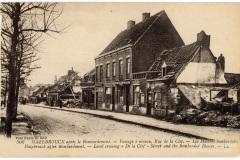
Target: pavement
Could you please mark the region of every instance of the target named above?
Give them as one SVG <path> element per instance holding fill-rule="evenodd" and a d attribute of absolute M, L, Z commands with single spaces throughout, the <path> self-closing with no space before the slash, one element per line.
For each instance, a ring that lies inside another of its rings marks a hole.
<path fill-rule="evenodd" d="M 32 135 L 32 131 L 31 127 L 28 122 L 28 118 L 20 113 L 18 112 L 17 116 L 17 120 L 13 121 L 12 126 L 12 136 L 21 135 L 33 136 Z M 6 117 L 6 107 L 1 107 L 0 112 L 0 135 L 4 135 L 4 129 Z"/>
<path fill-rule="evenodd" d="M 29 104 L 38 107 L 60 110 L 84 114 L 92 115 L 97 117 L 109 119 L 121 122 L 137 125 L 144 127 L 149 128 L 156 130 L 164 131 L 170 133 L 177 134 L 182 136 L 195 138 L 198 139 L 220 139 L 231 140 L 233 139 L 240 140 L 240 129 L 228 128 L 224 127 L 208 126 L 200 126 L 184 124 L 176 124 L 169 122 L 164 121 L 150 117 L 142 116 L 138 115 L 134 115 L 126 113 L 120 113 L 108 111 L 94 110 L 86 109 L 74 108 L 70 108 L 62 107 L 64 108 L 45 106 L 47 105 L 41 104 Z"/>

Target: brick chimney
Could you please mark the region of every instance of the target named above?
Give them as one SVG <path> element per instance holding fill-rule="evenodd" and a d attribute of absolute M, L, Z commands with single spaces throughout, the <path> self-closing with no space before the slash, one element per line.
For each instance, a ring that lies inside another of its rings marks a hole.
<path fill-rule="evenodd" d="M 150 17 L 150 13 L 142 13 L 142 22 L 143 22 L 148 18 Z"/>
<path fill-rule="evenodd" d="M 210 45 L 210 35 L 206 35 L 204 31 L 201 31 L 201 32 L 197 34 L 197 41 L 203 45 L 204 47 L 208 47 L 209 49 Z"/>
<path fill-rule="evenodd" d="M 131 29 L 135 24 L 135 21 L 131 20 L 130 19 L 127 23 L 127 29 Z"/>

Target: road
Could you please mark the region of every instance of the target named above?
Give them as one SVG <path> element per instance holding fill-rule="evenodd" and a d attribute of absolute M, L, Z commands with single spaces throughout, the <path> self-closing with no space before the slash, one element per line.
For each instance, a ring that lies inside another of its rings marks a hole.
<path fill-rule="evenodd" d="M 188 138 L 173 134 L 151 129 L 142 127 L 138 125 L 135 125 L 116 121 L 85 114 L 77 113 L 66 111 L 39 107 L 27 105 L 19 105 L 19 111 L 29 117 L 32 123 L 35 134 L 51 136 L 55 138 L 62 137 L 77 137 L 81 136 L 81 138 L 93 139 L 97 140 L 98 139 L 107 139 L 114 140 L 125 139 L 152 140 L 160 138 L 161 139 L 176 139 L 180 138 L 188 141 Z M 141 116 L 138 117 L 141 118 Z"/>

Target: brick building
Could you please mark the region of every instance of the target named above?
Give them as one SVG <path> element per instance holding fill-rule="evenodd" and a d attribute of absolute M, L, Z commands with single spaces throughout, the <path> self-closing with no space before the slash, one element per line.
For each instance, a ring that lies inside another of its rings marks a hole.
<path fill-rule="evenodd" d="M 88 72 L 84 75 L 80 85 L 81 85 L 82 93 L 82 107 L 85 108 L 90 108 L 94 109 L 95 108 L 94 103 L 95 84 L 95 68 L 94 68 Z"/>
<path fill-rule="evenodd" d="M 145 100 L 139 92 L 141 84 L 133 84 L 133 74 L 148 71 L 149 68 L 154 62 L 158 56 L 158 54 L 167 49 L 184 46 L 184 43 L 168 17 L 164 10 L 152 16 L 148 13 L 142 13 L 142 21 L 136 24 L 134 21 L 128 21 L 126 29 L 118 34 L 112 41 L 95 59 L 95 105 L 96 109 L 117 111 L 118 112 L 133 112 L 135 106 L 140 106 L 145 104 Z"/>

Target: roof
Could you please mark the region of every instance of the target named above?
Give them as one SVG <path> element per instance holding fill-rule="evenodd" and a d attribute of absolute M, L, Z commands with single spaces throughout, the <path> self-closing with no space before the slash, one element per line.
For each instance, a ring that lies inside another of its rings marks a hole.
<path fill-rule="evenodd" d="M 87 76 L 93 76 L 95 73 L 95 68 L 92 69 L 85 74 L 84 77 Z"/>
<path fill-rule="evenodd" d="M 175 48 L 170 50 L 166 50 L 161 53 L 157 59 L 150 68 L 149 71 L 160 71 L 161 73 L 161 67 L 164 62 L 165 62 L 167 66 L 169 66 L 170 71 L 167 72 L 169 73 L 165 76 L 167 77 L 178 76 L 179 74 L 192 59 L 194 55 L 198 52 L 201 46 L 199 43 L 196 42 L 182 47 Z"/>
<path fill-rule="evenodd" d="M 230 73 L 225 73 L 224 76 L 226 80 L 229 85 L 235 85 L 240 82 L 240 74 Z"/>
<path fill-rule="evenodd" d="M 133 26 L 129 29 L 127 29 L 119 33 L 111 42 L 100 54 L 101 55 L 108 52 L 125 46 L 131 44 L 135 44 L 142 36 L 145 32 L 161 15 L 161 14 L 166 11 L 163 10 L 156 14 L 150 17 L 144 21 L 142 21 Z"/>
<path fill-rule="evenodd" d="M 77 74 L 77 72 L 72 73 L 74 74 L 69 75 L 65 75 L 60 77 L 54 85 L 50 87 L 49 92 L 55 92 L 53 93 L 57 92 L 58 93 L 63 91 L 69 86 L 74 86 L 75 80 L 81 79 L 80 78 Z"/>
<path fill-rule="evenodd" d="M 40 95 L 47 87 L 43 86 L 39 87 L 35 92 L 33 92 L 32 96 L 34 96 L 35 97 Z"/>

